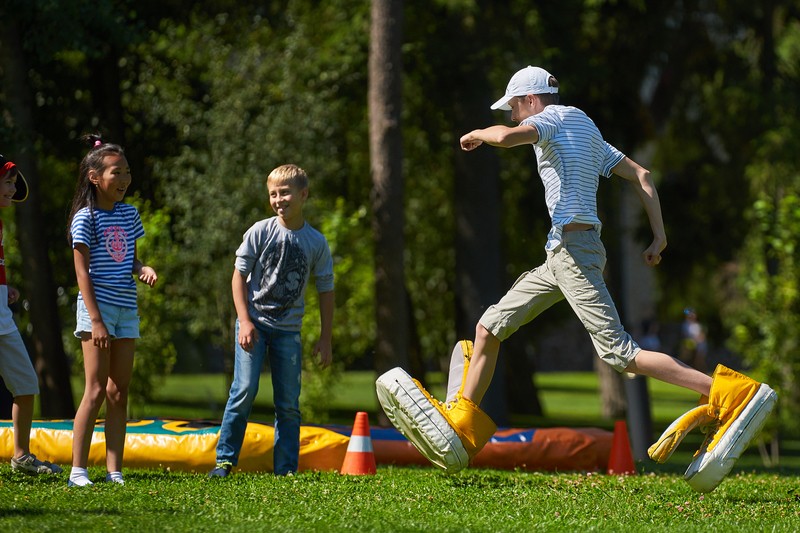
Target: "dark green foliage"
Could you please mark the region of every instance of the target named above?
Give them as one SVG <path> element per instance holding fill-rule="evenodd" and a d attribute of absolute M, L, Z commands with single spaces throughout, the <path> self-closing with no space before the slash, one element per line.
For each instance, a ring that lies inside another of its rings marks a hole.
<path fill-rule="evenodd" d="M 71 252 L 64 239 L 67 206 L 84 148 L 76 140 L 83 132 L 99 130 L 125 146 L 134 170 L 133 189 L 148 226 L 141 255 L 159 270 L 159 286 L 142 290 L 143 336 L 137 357 L 136 398 L 146 401 L 156 375 L 169 370 L 175 357 L 194 354 L 203 368 L 210 352 L 232 354 L 234 312 L 230 294 L 233 254 L 246 228 L 269 214 L 264 179 L 276 165 L 291 161 L 304 167 L 312 178 L 307 220 L 327 235 L 336 256 L 337 308 L 334 350 L 338 363 L 369 366 L 374 336 L 367 99 L 369 4 L 352 0 L 253 2 L 228 1 L 7 1 L 0 5 L 0 14 L 19 30 L 26 54 L 35 131 L 22 133 L 9 117 L 7 90 L 0 85 L 0 148 L 24 146 L 37 154 L 45 238 L 62 318 L 66 351 L 79 350 L 71 334 L 75 286 Z M 713 345 L 722 346 L 732 337 L 732 347 L 780 389 L 786 425 L 798 406 L 796 302 L 797 209 L 798 9 L 797 3 L 566 0 L 561 2 L 438 0 L 404 5 L 403 104 L 407 284 L 423 355 L 435 369 L 456 338 L 457 208 L 454 198 L 464 165 L 475 164 L 458 151 L 458 137 L 468 129 L 508 119 L 487 109 L 503 90 L 511 72 L 529 63 L 545 66 L 560 80 L 562 103 L 585 109 L 609 141 L 652 169 L 659 185 L 669 243 L 658 273 L 658 312 L 668 322 L 689 304 L 707 318 Z M 500 215 L 476 209 L 467 215 L 484 221 L 499 215 L 506 284 L 541 262 L 548 220 L 530 150 L 498 151 L 496 165 L 503 209 Z M 612 289 L 617 285 L 620 180 L 602 181 L 600 202 Z M 310 416 L 324 418 L 324 394 L 337 372 L 318 373 L 310 365 L 307 406 Z M 563 305 L 521 333 L 534 341 L 570 311 Z M 318 331 L 316 302 L 311 290 L 304 338 L 311 347 Z M 15 228 L 3 213 L 9 234 L 7 259 L 11 270 L 20 273 L 22 261 L 14 251 Z M 22 331 L 29 332 L 27 313 L 19 316 Z M 650 231 L 643 223 L 639 233 L 645 241 Z"/>

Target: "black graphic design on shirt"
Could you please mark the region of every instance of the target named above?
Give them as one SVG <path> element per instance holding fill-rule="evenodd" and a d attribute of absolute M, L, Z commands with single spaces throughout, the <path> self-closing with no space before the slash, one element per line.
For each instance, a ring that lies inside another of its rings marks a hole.
<path fill-rule="evenodd" d="M 302 247 L 288 240 L 271 243 L 262 258 L 263 275 L 261 281 L 261 289 L 264 295 L 258 302 L 254 302 L 257 309 L 275 323 L 280 322 L 287 314 L 292 305 L 302 294 L 307 268 L 307 261 Z"/>

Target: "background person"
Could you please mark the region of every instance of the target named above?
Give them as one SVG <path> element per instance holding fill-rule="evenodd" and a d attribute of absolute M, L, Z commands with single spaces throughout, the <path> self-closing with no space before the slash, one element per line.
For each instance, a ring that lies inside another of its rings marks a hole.
<path fill-rule="evenodd" d="M 707 371 L 707 344 L 705 330 L 699 321 L 696 312 L 694 308 L 688 307 L 684 310 L 684 320 L 681 325 L 681 338 L 679 350 L 679 358 L 684 362 L 702 372 Z"/>
<path fill-rule="evenodd" d="M 660 325 L 657 319 L 653 318 L 642 320 L 641 329 L 641 337 L 638 342 L 640 347 L 643 349 L 654 351 L 661 351 L 662 347 L 662 343 L 660 335 Z"/>

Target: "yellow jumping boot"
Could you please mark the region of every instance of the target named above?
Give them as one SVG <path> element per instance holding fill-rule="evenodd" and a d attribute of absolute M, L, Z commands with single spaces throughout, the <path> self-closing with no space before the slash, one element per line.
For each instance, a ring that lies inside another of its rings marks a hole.
<path fill-rule="evenodd" d="M 729 472 L 742 453 L 759 433 L 777 400 L 777 395 L 770 387 L 719 364 L 714 372 L 711 390 L 707 401 L 687 412 L 671 424 L 658 440 L 648 451 L 649 457 L 658 462 L 665 462 L 685 436 L 697 426 L 706 430 L 707 437 L 695 455 L 684 476 L 692 488 L 700 492 L 711 492 Z"/>
<path fill-rule="evenodd" d="M 463 365 L 463 371 L 457 391 L 444 402 L 437 400 L 416 380 L 399 367 L 390 370 L 379 377 L 376 382 L 376 391 L 382 407 L 393 424 L 428 460 L 448 473 L 455 473 L 468 466 L 469 462 L 485 445 L 497 429 L 491 418 L 472 401 L 462 396 L 463 382 L 466 377 L 472 352 L 472 341 L 462 340 L 455 346 L 451 360 L 451 385 L 453 381 L 453 371 Z"/>

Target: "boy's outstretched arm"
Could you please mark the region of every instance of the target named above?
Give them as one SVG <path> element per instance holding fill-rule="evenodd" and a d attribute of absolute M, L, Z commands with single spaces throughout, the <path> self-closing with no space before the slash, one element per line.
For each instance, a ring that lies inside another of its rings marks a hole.
<path fill-rule="evenodd" d="M 528 125 L 521 125 L 514 127 L 510 127 L 502 125 L 497 125 L 482 129 L 476 129 L 464 135 L 460 138 L 460 145 L 462 150 L 469 151 L 473 150 L 484 143 L 494 146 L 507 148 L 527 144 L 533 144 L 537 142 L 539 138 L 538 130 L 534 126 Z"/>
<path fill-rule="evenodd" d="M 321 324 L 320 337 L 314 348 L 313 356 L 319 355 L 320 364 L 324 367 L 330 366 L 332 359 L 332 331 L 334 310 L 335 302 L 334 291 L 328 291 L 319 293 L 320 320 Z"/>
<path fill-rule="evenodd" d="M 666 248 L 667 242 L 658 194 L 649 171 L 627 157 L 625 158 L 612 168 L 613 173 L 629 181 L 639 197 L 647 214 L 653 234 L 653 240 L 649 247 L 642 254 L 647 266 L 657 266 L 661 260 L 661 252 Z"/>

